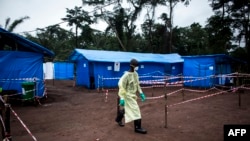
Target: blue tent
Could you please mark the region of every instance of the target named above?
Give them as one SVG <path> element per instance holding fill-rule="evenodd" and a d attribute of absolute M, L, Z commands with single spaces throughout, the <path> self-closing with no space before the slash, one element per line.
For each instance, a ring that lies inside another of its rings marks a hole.
<path fill-rule="evenodd" d="M 193 87 L 208 88 L 213 87 L 213 86 L 218 84 L 223 85 L 229 81 L 230 81 L 229 78 L 223 77 L 218 77 L 221 76 L 230 75 L 231 72 L 232 74 L 232 68 L 231 66 L 233 62 L 243 62 L 241 61 L 224 54 L 215 54 L 213 55 L 209 55 L 189 56 L 183 56 L 182 58 L 184 59 L 183 70 L 184 82 L 184 86 Z"/>
<path fill-rule="evenodd" d="M 74 78 L 74 64 L 69 62 L 54 62 L 54 79 L 61 80 L 73 80 Z"/>
<path fill-rule="evenodd" d="M 18 93 L 22 93 L 22 88 L 21 83 L 29 81 L 35 81 L 36 91 L 35 96 L 42 97 L 44 93 L 43 72 L 43 64 L 44 56 L 48 56 L 50 57 L 54 56 L 54 53 L 46 48 L 38 44 L 26 39 L 19 35 L 12 33 L 0 28 L 0 67 L 1 65 L 0 74 L 0 86 L 5 90 L 16 90 Z"/>
<path fill-rule="evenodd" d="M 99 88 L 100 86 L 112 88 L 113 87 L 117 87 L 118 80 L 122 75 L 125 71 L 129 69 L 129 62 L 133 57 L 139 61 L 139 68 L 138 72 L 140 76 L 142 76 L 140 80 L 147 79 L 152 79 L 153 75 L 165 75 L 167 74 L 172 75 L 176 75 L 182 72 L 182 66 L 183 60 L 180 55 L 176 54 L 163 54 L 141 53 L 113 51 L 89 50 L 83 49 L 75 49 L 69 57 L 70 60 L 76 62 L 76 85 L 81 86 L 85 86 L 88 88 Z M 149 75 L 151 78 L 147 78 Z"/>

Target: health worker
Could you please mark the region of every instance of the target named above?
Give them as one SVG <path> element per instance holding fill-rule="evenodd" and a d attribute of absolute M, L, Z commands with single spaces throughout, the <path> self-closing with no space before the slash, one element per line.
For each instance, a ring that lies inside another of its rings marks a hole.
<path fill-rule="evenodd" d="M 134 121 L 134 131 L 137 133 L 146 134 L 147 132 L 146 130 L 141 127 L 141 123 L 142 119 L 140 110 L 139 106 L 137 102 L 137 92 L 139 92 L 140 97 L 143 103 L 146 99 L 146 97 L 141 88 L 139 83 L 139 79 L 138 74 L 136 71 L 138 68 L 138 62 L 135 58 L 130 61 L 130 67 L 129 71 L 126 71 L 120 79 L 118 83 L 119 90 L 118 92 L 119 100 L 119 104 L 122 108 L 123 109 L 119 109 L 117 114 L 116 121 L 117 122 L 119 126 L 124 126 L 122 120 L 125 115 L 125 123 L 128 123 Z"/>

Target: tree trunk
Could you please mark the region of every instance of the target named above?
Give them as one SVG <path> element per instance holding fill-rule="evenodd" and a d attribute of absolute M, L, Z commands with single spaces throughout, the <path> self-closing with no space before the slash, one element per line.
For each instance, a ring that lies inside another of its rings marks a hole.
<path fill-rule="evenodd" d="M 75 48 L 79 47 L 78 46 L 78 26 L 76 24 L 76 28 L 75 31 L 76 29 L 75 42 Z"/>
<path fill-rule="evenodd" d="M 172 51 L 172 25 L 173 21 L 172 23 L 173 9 L 173 2 L 174 1 L 170 0 L 170 31 L 169 44 L 169 49 L 168 53 L 171 53 Z"/>

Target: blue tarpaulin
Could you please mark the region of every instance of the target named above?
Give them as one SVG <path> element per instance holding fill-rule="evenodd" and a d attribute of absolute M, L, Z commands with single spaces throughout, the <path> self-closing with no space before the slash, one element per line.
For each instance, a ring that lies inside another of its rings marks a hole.
<path fill-rule="evenodd" d="M 185 78 L 184 80 L 185 80 L 184 86 L 195 87 L 207 88 L 212 87 L 217 84 L 221 84 L 224 85 L 226 81 L 227 80 L 221 80 L 222 78 L 217 76 L 219 76 L 224 75 L 232 73 L 231 64 L 234 62 L 240 63 L 244 63 L 244 61 L 242 61 L 224 54 L 215 54 L 211 55 L 207 55 L 189 56 L 183 56 L 184 61 L 183 68 L 183 74 Z"/>
<path fill-rule="evenodd" d="M 21 84 L 24 82 L 36 82 L 36 90 L 37 88 L 36 95 L 39 96 L 43 96 L 44 89 L 43 78 L 43 55 L 41 54 L 29 52 L 22 52 L 4 51 L 0 51 L 0 67 L 1 65 L 0 74 L 0 87 L 2 87 L 4 91 L 5 90 L 16 90 L 19 92 L 17 93 L 22 93 L 22 88 Z"/>
<path fill-rule="evenodd" d="M 43 72 L 43 64 L 44 56 L 53 57 L 54 53 L 46 48 L 21 36 L 17 34 L 12 33 L 0 28 L 0 67 L 1 65 L 0 74 L 0 86 L 5 90 L 15 90 L 19 92 L 17 93 L 22 93 L 21 83 L 28 81 L 34 81 L 36 89 L 35 96 L 42 97 L 44 93 Z"/>
<path fill-rule="evenodd" d="M 129 52 L 115 51 L 91 50 L 81 49 L 75 49 L 69 57 L 70 60 L 76 62 L 76 85 L 81 85 L 85 86 L 89 88 L 99 88 L 99 86 L 108 87 L 117 87 L 117 83 L 119 78 L 121 77 L 123 73 L 129 69 L 129 63 L 132 58 L 138 59 L 139 63 L 139 70 L 137 71 L 140 76 L 143 76 L 142 80 L 152 79 L 151 75 L 174 75 L 182 73 L 182 66 L 183 60 L 180 55 L 175 53 L 171 54 L 164 54 L 142 53 Z"/>
<path fill-rule="evenodd" d="M 124 63 L 129 62 L 131 58 L 135 58 L 140 62 L 146 62 L 165 63 L 181 63 L 184 61 L 183 60 L 180 55 L 176 53 L 170 54 L 163 54 L 143 53 L 128 52 L 116 51 L 111 51 L 95 50 L 77 49 L 76 48 L 70 56 L 70 60 L 76 60 L 85 59 L 89 61 L 100 62 L 119 62 Z"/>
<path fill-rule="evenodd" d="M 69 62 L 54 62 L 54 79 L 61 80 L 73 80 L 74 78 L 74 64 Z"/>

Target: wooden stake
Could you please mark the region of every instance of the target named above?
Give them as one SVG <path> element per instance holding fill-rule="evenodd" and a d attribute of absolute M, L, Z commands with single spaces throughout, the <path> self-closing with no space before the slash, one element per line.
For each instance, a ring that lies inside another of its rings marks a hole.
<path fill-rule="evenodd" d="M 239 109 L 241 106 L 241 91 L 239 87 L 238 92 L 238 99 Z"/>
<path fill-rule="evenodd" d="M 168 124 L 167 125 L 168 120 L 167 122 L 168 111 L 168 107 L 166 103 L 165 106 L 165 128 L 169 127 L 167 126 Z"/>

